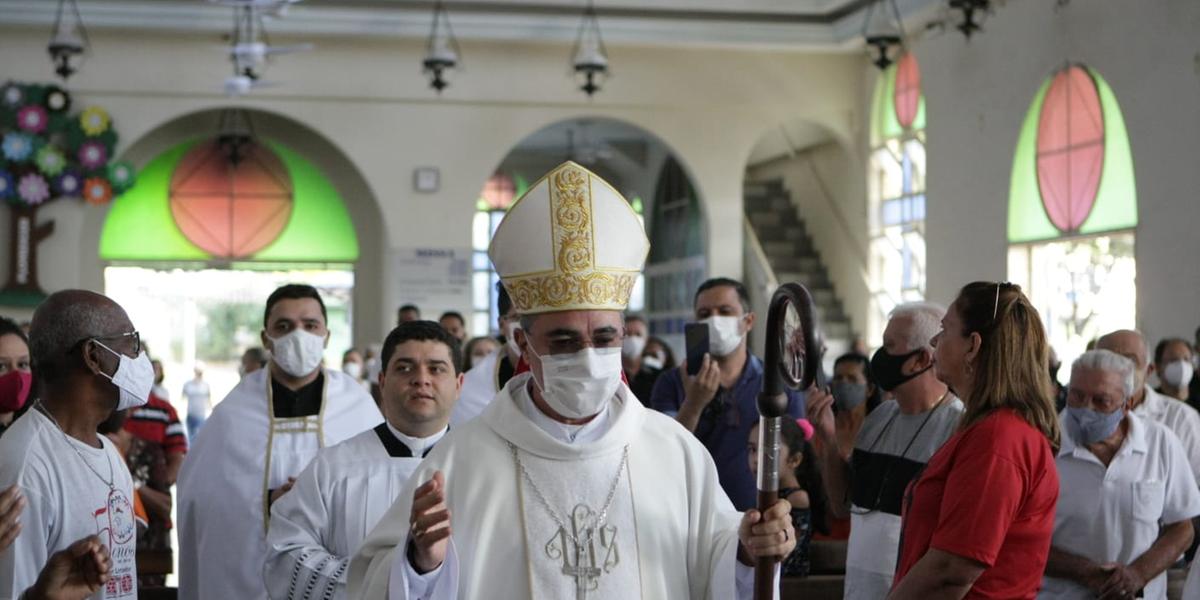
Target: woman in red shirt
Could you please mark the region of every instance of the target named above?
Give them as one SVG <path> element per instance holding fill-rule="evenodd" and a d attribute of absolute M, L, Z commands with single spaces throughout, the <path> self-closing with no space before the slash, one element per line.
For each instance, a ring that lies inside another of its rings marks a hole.
<path fill-rule="evenodd" d="M 1012 284 L 975 282 L 964 287 L 942 321 L 943 330 L 933 339 L 936 373 L 966 405 L 960 430 L 930 459 L 921 477 L 910 486 L 906 499 L 899 562 L 891 600 L 978 599 L 1033 599 L 1037 595 L 1049 551 L 1059 486 L 1054 458 L 1059 442 L 1059 428 L 1048 369 L 1048 344 L 1039 315 L 1018 286 Z"/>

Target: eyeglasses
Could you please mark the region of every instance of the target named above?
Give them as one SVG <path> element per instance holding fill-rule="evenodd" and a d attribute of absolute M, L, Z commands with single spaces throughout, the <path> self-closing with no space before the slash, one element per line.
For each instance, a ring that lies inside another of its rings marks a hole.
<path fill-rule="evenodd" d="M 109 335 L 91 336 L 81 339 L 72 346 L 72 350 L 79 348 L 86 342 L 90 340 L 118 340 L 126 338 L 132 338 L 134 345 L 133 353 L 136 355 L 141 353 L 142 348 L 140 338 L 140 333 L 136 330 L 131 332 Z"/>

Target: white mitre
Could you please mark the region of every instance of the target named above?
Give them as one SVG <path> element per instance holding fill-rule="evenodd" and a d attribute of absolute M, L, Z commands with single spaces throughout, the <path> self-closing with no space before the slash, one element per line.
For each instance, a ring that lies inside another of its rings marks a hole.
<path fill-rule="evenodd" d="M 649 243 L 640 220 L 625 198 L 601 178 L 576 163 L 568 161 L 557 167 L 537 182 L 512 205 L 492 238 L 489 255 L 518 313 L 525 315 L 572 310 L 625 310 L 637 278 L 643 268 L 649 249 Z"/>

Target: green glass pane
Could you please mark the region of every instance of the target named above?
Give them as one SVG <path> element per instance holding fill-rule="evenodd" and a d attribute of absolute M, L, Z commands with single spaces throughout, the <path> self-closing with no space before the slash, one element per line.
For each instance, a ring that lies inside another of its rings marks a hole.
<path fill-rule="evenodd" d="M 292 176 L 294 193 L 294 204 L 290 221 L 277 240 L 254 256 L 254 260 L 312 262 L 350 262 L 358 259 L 359 249 L 354 227 L 340 195 L 332 184 L 316 166 L 298 154 L 277 143 L 267 142 L 279 154 Z"/>
<path fill-rule="evenodd" d="M 211 258 L 209 254 L 187 240 L 175 224 L 169 205 L 168 194 L 172 173 L 184 154 L 197 143 L 192 141 L 178 145 L 150 161 L 139 173 L 135 185 L 114 202 L 105 220 L 100 238 L 99 255 L 102 260 L 168 260 L 205 260 Z"/>
<path fill-rule="evenodd" d="M 1105 148 L 1104 165 L 1095 203 L 1091 213 L 1080 228 L 1080 233 L 1095 233 L 1137 227 L 1137 211 L 1136 190 L 1133 163 L 1127 132 L 1120 107 L 1109 85 L 1094 70 L 1088 69 L 1097 85 L 1104 117 L 1105 137 Z"/>
<path fill-rule="evenodd" d="M 1041 198 L 1037 177 L 1036 160 L 1038 125 L 1042 107 L 1052 79 L 1048 78 L 1039 89 L 1025 118 L 1014 154 L 1010 183 L 1008 214 L 1008 241 L 1012 243 L 1051 239 L 1060 235 L 1047 216 Z"/>

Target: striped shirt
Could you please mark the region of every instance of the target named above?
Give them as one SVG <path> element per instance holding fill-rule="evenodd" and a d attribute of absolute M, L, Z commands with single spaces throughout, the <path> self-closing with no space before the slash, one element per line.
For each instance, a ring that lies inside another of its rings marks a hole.
<path fill-rule="evenodd" d="M 168 402 L 152 394 L 147 404 L 132 410 L 124 426 L 127 431 L 148 442 L 162 446 L 164 454 L 187 453 L 188 443 L 184 429 L 173 406 Z"/>

